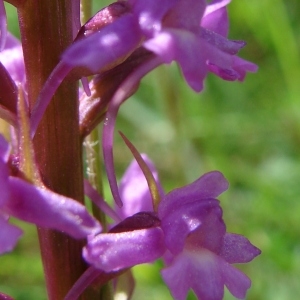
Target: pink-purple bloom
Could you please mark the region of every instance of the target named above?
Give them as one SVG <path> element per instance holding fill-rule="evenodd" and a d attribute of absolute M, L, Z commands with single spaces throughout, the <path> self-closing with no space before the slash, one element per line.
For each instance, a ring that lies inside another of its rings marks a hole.
<path fill-rule="evenodd" d="M 228 188 L 228 183 L 221 173 L 216 171 L 204 175 L 189 185 L 173 190 L 163 197 L 156 212 L 150 211 L 139 212 L 125 219 L 110 230 L 109 233 L 101 234 L 89 239 L 88 245 L 84 248 L 84 258 L 95 267 L 108 272 L 118 271 L 138 264 L 151 262 L 161 257 L 163 258 L 166 266 L 162 269 L 162 276 L 169 288 L 174 299 L 184 300 L 191 288 L 200 300 L 218 300 L 223 298 L 225 285 L 235 297 L 243 299 L 252 282 L 246 275 L 231 265 L 233 263 L 247 263 L 260 254 L 260 250 L 255 247 L 245 237 L 237 234 L 226 233 L 226 227 L 222 218 L 222 210 L 216 198 Z M 141 185 L 145 184 L 145 179 L 142 179 L 142 173 L 137 174 L 136 163 L 134 168 L 131 166 L 131 171 L 135 173 L 136 178 L 141 178 Z M 128 184 L 135 182 L 135 185 L 127 189 L 132 189 L 133 192 L 136 182 L 129 179 L 131 178 L 130 169 L 126 172 L 126 177 L 128 177 Z M 132 194 L 127 198 L 124 193 L 122 199 L 126 207 L 126 202 L 132 199 Z M 140 201 L 146 200 L 147 203 L 150 195 L 140 194 Z M 139 197 L 139 194 L 137 190 L 136 199 Z M 123 182 L 127 182 L 126 178 L 123 178 Z"/>
<path fill-rule="evenodd" d="M 89 235 L 101 232 L 101 226 L 88 212 L 83 205 L 74 200 L 64 196 L 57 194 L 50 190 L 44 187 L 39 187 L 32 184 L 23 179 L 9 175 L 12 171 L 10 155 L 10 146 L 0 134 L 0 188 L 1 192 L 0 205 L 0 254 L 12 250 L 22 233 L 20 229 L 15 226 L 8 223 L 10 215 L 24 221 L 32 223 L 42 227 L 56 229 L 64 232 L 76 238 L 84 238 Z"/>
<path fill-rule="evenodd" d="M 32 121 L 32 130 L 34 134 L 43 113 L 56 90 L 66 75 L 77 78 L 93 74 L 100 74 L 117 66 L 134 56 L 141 47 L 153 53 L 152 59 L 159 59 L 159 64 L 177 61 L 181 67 L 184 77 L 191 88 L 198 92 L 202 90 L 204 78 L 209 71 L 226 80 L 243 80 L 247 72 L 255 72 L 258 68 L 253 64 L 240 58 L 236 55 L 241 48 L 245 46 L 244 41 L 232 41 L 227 39 L 228 27 L 228 21 L 226 6 L 231 0 L 214 0 L 208 6 L 205 0 L 157 0 L 150 1 L 137 0 L 115 2 L 101 11 L 85 25 L 79 33 L 78 37 L 62 56 L 61 60 L 46 83 L 33 110 Z M 149 60 L 149 56 L 138 61 L 137 65 L 141 65 Z M 135 81 L 136 86 L 144 74 Z M 126 97 L 130 95 L 129 90 Z"/>
<path fill-rule="evenodd" d="M 174 60 L 178 62 L 182 70 L 184 76 L 188 84 L 197 92 L 201 91 L 203 87 L 203 81 L 208 71 L 211 71 L 223 79 L 228 80 L 243 80 L 247 71 L 254 72 L 258 68 L 253 64 L 238 58 L 236 55 L 241 48 L 245 46 L 244 41 L 232 41 L 227 39 L 228 27 L 228 22 L 226 6 L 230 1 L 226 0 L 217 0 L 213 1 L 207 6 L 205 0 L 178 0 L 172 9 L 167 13 L 162 22 L 162 29 L 154 33 L 154 38 L 145 41 L 144 47 L 160 56 L 165 63 L 169 63 Z"/>

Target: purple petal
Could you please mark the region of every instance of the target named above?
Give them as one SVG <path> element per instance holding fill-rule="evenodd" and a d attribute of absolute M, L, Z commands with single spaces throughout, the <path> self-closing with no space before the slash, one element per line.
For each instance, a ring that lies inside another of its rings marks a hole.
<path fill-rule="evenodd" d="M 251 287 L 251 280 L 242 272 L 224 261 L 220 259 L 219 258 L 220 264 L 220 270 L 222 273 L 222 275 L 224 283 L 232 295 L 239 299 L 245 299 L 247 290 Z"/>
<path fill-rule="evenodd" d="M 6 252 L 8 252 L 12 250 L 15 246 L 18 240 L 21 236 L 23 233 L 23 231 L 17 227 L 13 225 L 9 224 L 7 218 L 5 218 L 0 214 L 0 255 Z"/>
<path fill-rule="evenodd" d="M 236 56 L 235 55 L 233 65 L 233 69 L 239 73 L 239 77 L 238 79 L 239 81 L 243 81 L 245 77 L 247 72 L 256 72 L 258 69 L 257 65 L 254 64 L 250 62 Z"/>
<path fill-rule="evenodd" d="M 83 250 L 83 255 L 86 260 L 95 267 L 103 270 L 106 272 L 116 271 L 139 264 L 151 262 L 161 257 L 165 250 L 162 230 L 158 227 L 155 228 L 145 229 L 119 233 L 100 234 L 93 238 Z"/>
<path fill-rule="evenodd" d="M 4 49 L 0 54 L 0 61 L 4 66 L 9 73 L 12 78 L 15 82 L 20 82 L 21 84 L 25 84 L 25 68 L 23 54 L 22 46 L 20 41 L 8 32 L 7 34 L 6 43 Z"/>
<path fill-rule="evenodd" d="M 170 266 L 162 270 L 162 275 L 164 280 L 167 284 L 174 298 L 180 300 L 184 300 L 189 289 L 193 290 L 199 299 L 204 300 L 219 300 L 223 299 L 224 289 L 224 285 L 226 285 L 230 292 L 236 297 L 240 299 L 244 298 L 248 289 L 250 288 L 251 282 L 247 276 L 240 271 L 231 266 L 221 258 L 209 251 L 204 249 L 200 249 L 197 251 L 191 251 L 186 249 L 179 255 L 175 259 Z"/>
<path fill-rule="evenodd" d="M 221 300 L 223 297 L 224 289 L 224 285 L 222 281 L 222 275 L 219 269 L 218 260 L 216 256 L 209 251 L 203 249 L 196 252 L 197 253 L 185 250 L 179 255 L 176 258 L 170 266 L 161 271 L 164 280 L 169 288 L 174 299 L 185 300 L 189 289 L 193 289 L 198 298 L 202 300 Z"/>
<path fill-rule="evenodd" d="M 207 6 L 204 16 L 201 21 L 201 25 L 202 27 L 214 32 L 225 37 L 227 37 L 229 28 L 229 22 L 228 17 L 227 10 L 224 6 L 220 6 L 221 3 L 217 3 L 215 4 Z M 228 1 L 221 1 L 224 2 L 231 2 L 227 0 Z"/>
<path fill-rule="evenodd" d="M 239 50 L 243 48 L 246 44 L 244 41 L 229 40 L 226 38 L 216 33 L 205 28 L 201 28 L 198 35 L 201 39 L 205 40 L 206 43 L 208 43 L 218 49 L 229 54 L 233 55 L 237 54 Z"/>
<path fill-rule="evenodd" d="M 217 171 L 213 171 L 203 175 L 193 183 L 188 185 L 181 188 L 176 189 L 167 194 L 161 202 L 159 206 L 159 210 L 158 213 L 160 218 L 163 219 L 166 215 L 171 213 L 172 211 L 176 211 L 180 206 L 191 203 L 195 201 L 200 201 L 215 198 L 228 189 L 228 183 L 223 174 Z"/>
<path fill-rule="evenodd" d="M 147 211 L 153 211 L 153 207 L 152 200 L 147 182 L 143 173 L 135 159 L 127 169 L 124 174 L 120 183 L 120 194 L 123 204 L 123 208 L 116 207 L 116 210 L 123 219 L 132 215 L 138 212 Z M 158 185 L 158 174 L 152 161 L 143 153 L 142 157 L 150 169 Z"/>
<path fill-rule="evenodd" d="M 207 7 L 205 11 L 204 17 L 210 14 L 223 8 L 231 2 L 231 0 L 213 0 Z"/>
<path fill-rule="evenodd" d="M 4 2 L 3 0 L 0 0 L 0 50 L 1 52 L 4 48 L 6 40 L 7 32 L 7 24 L 6 13 L 5 9 Z"/>
<path fill-rule="evenodd" d="M 178 0 L 174 6 L 168 13 L 164 19 L 164 27 L 169 28 L 176 28 L 185 30 L 193 32 L 193 31 L 198 29 L 206 7 L 206 0 L 196 0 L 198 1 L 190 0 Z"/>
<path fill-rule="evenodd" d="M 9 201 L 5 204 L 5 211 L 11 215 L 25 221 L 33 223 L 39 226 L 55 229 L 66 233 L 76 238 L 83 238 L 89 235 L 93 235 L 99 233 L 101 229 L 100 225 L 88 212 L 83 205 L 74 200 L 55 193 L 49 190 L 36 187 L 18 178 L 9 177 L 11 193 Z"/>
<path fill-rule="evenodd" d="M 93 72 L 99 72 L 105 68 L 110 68 L 110 65 L 116 65 L 126 59 L 137 47 L 141 39 L 141 35 L 138 24 L 132 15 L 126 14 L 113 23 L 108 25 L 98 32 L 76 42 L 68 48 L 62 56 L 62 60 L 67 64 L 74 67 L 79 66 L 86 67 Z"/>
<path fill-rule="evenodd" d="M 122 206 L 122 202 L 120 197 L 116 178 L 115 173 L 113 157 L 113 146 L 114 130 L 117 114 L 121 104 L 128 98 L 128 95 L 131 95 L 132 90 L 137 86 L 142 78 L 156 67 L 162 63 L 158 58 L 153 58 L 141 65 L 132 72 L 124 81 L 118 88 L 109 104 L 107 112 L 105 116 L 104 126 L 102 135 L 103 155 L 107 175 L 113 197 L 117 205 L 121 207 Z"/>
<path fill-rule="evenodd" d="M 182 70 L 184 76 L 187 82 L 196 92 L 200 92 L 203 88 L 203 81 L 207 73 L 206 58 L 202 53 L 203 46 L 193 33 L 186 31 L 173 29 L 169 29 L 163 31 L 154 38 L 149 40 L 144 43 L 144 47 L 160 56 L 165 63 L 170 63 L 174 60 L 178 62 Z M 189 44 L 189 48 L 185 46 Z"/>
<path fill-rule="evenodd" d="M 129 3 L 132 5 L 134 13 L 137 16 L 140 28 L 148 36 L 152 36 L 156 32 L 161 30 L 161 22 L 164 16 L 170 8 L 174 6 L 178 0 L 165 0 L 155 1 L 133 0 L 129 0 Z"/>
<path fill-rule="evenodd" d="M 223 245 L 219 255 L 223 258 L 229 263 L 246 263 L 251 261 L 252 260 L 262 252 L 258 249 L 258 248 L 251 244 L 249 240 L 243 236 L 242 235 L 227 233 L 224 237 Z"/>
<path fill-rule="evenodd" d="M 0 160 L 4 161 L 2 162 L 7 162 L 9 157 L 10 150 L 10 146 L 9 144 L 4 137 L 0 134 Z"/>
<path fill-rule="evenodd" d="M 224 224 L 220 217 L 221 211 L 217 200 L 208 200 L 206 201 L 196 201 L 182 206 L 165 217 L 161 219 L 161 226 L 164 232 L 166 245 L 173 254 L 178 254 L 184 247 L 187 242 L 187 237 L 191 238 L 195 233 L 196 237 L 188 242 L 195 247 L 206 247 L 208 243 L 205 239 L 208 238 L 212 248 L 220 250 L 225 232 L 226 232 Z M 215 218 L 211 218 L 211 215 L 215 215 Z"/>
<path fill-rule="evenodd" d="M 194 231 L 190 233 L 186 240 L 186 246 L 195 251 L 199 248 L 204 248 L 218 254 L 222 248 L 223 244 L 224 236 L 226 233 L 226 227 L 224 222 L 222 218 L 222 210 L 220 206 L 216 206 L 218 207 L 213 207 L 207 211 L 206 215 L 203 219 L 201 226 Z"/>

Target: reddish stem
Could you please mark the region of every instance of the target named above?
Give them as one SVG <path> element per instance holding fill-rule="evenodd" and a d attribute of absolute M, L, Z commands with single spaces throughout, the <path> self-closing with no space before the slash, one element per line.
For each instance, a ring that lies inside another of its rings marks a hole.
<path fill-rule="evenodd" d="M 43 181 L 48 187 L 56 192 L 83 202 L 83 187 L 81 147 L 78 122 L 78 112 L 77 83 L 65 80 L 53 98 L 39 126 L 34 139 L 34 145 L 37 163 L 39 167 Z M 58 62 L 62 52 L 72 41 L 72 0 L 25 0 L 18 8 L 20 25 L 26 70 L 29 106 L 32 108 L 43 85 L 49 75 Z M 72 286 L 87 267 L 81 257 L 81 253 L 84 242 L 75 240 L 60 232 L 38 228 L 42 258 L 44 267 L 48 296 L 50 300 L 62 300 Z M 80 299 L 99 299 L 98 293 L 89 289 Z"/>

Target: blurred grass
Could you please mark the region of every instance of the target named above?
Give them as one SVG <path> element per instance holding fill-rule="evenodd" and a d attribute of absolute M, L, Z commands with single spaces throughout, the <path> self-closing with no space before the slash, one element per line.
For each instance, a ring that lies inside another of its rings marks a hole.
<path fill-rule="evenodd" d="M 299 1 L 265 0 L 241 0 L 230 3 L 229 10 L 231 23 L 230 38 L 247 40 L 248 44 L 239 55 L 260 65 L 258 73 L 248 75 L 244 83 L 225 82 L 213 75 L 208 75 L 204 91 L 200 94 L 193 93 L 183 81 L 176 65 L 162 67 L 146 77 L 136 95 L 121 108 L 117 129 L 123 131 L 141 152 L 146 152 L 152 158 L 160 172 L 162 181 L 167 191 L 190 182 L 206 172 L 216 169 L 222 171 L 230 183 L 230 189 L 220 197 L 228 230 L 245 235 L 262 250 L 262 255 L 251 263 L 240 267 L 252 280 L 252 286 L 246 298 L 250 300 L 289 300 L 300 294 L 299 276 L 300 272 L 300 183 L 300 86 L 298 82 L 300 77 L 299 49 L 300 39 Z M 26 233 L 13 253 L 0 257 L 0 290 L 9 293 L 19 299 L 45 299 L 41 265 L 33 226 L 25 225 Z M 139 266 L 134 269 L 138 284 L 133 300 L 167 299 L 171 298 L 159 275 L 160 261 L 153 265 Z M 115 153 L 120 177 L 132 157 L 117 134 L 115 140 Z M 225 299 L 234 299 L 226 294 Z M 94 8 L 102 6 L 95 3 Z M 14 21 L 9 20 L 10 27 Z"/>

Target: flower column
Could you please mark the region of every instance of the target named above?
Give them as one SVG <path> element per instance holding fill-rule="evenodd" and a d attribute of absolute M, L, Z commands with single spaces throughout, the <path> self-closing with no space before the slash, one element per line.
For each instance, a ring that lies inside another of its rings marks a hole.
<path fill-rule="evenodd" d="M 78 200 L 83 202 L 81 145 L 78 126 L 78 107 L 77 86 L 75 82 L 65 81 L 57 91 L 42 120 L 34 139 L 34 146 L 38 165 L 44 182 L 49 188 L 58 193 Z M 57 63 L 62 52 L 72 42 L 72 5 L 79 4 L 79 1 L 57 0 L 23 0 L 18 7 L 18 11 L 27 77 L 29 106 L 33 106 L 42 87 L 47 78 Z M 78 277 L 82 274 L 86 267 L 81 257 L 83 242 L 75 240 L 61 233 L 52 230 L 38 229 L 39 237 L 49 299 L 63 299 L 66 294 Z M 95 299 L 92 295 L 87 293 L 82 299 Z"/>

